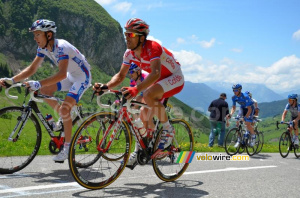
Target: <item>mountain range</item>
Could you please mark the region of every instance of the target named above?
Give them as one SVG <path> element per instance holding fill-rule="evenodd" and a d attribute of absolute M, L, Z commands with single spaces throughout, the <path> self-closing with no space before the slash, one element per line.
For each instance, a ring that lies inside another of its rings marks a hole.
<path fill-rule="evenodd" d="M 232 88 L 232 84 L 228 83 L 193 83 L 186 80 L 184 88 L 180 93 L 176 95 L 177 98 L 195 109 L 202 112 L 207 113 L 207 109 L 210 104 L 212 100 L 217 99 L 221 93 L 227 93 L 227 101 L 230 107 L 232 104 L 231 98 L 233 95 Z M 286 103 L 286 93 L 279 94 L 268 88 L 264 85 L 251 83 L 242 84 L 243 87 L 242 92 L 249 91 L 252 93 L 253 98 L 257 100 L 259 104 L 262 103 L 261 108 L 271 108 L 268 106 L 272 106 L 271 110 L 272 109 L 276 109 L 276 112 L 268 110 L 268 113 L 262 115 L 267 116 L 274 114 L 282 113 L 283 108 L 285 108 L 281 106 Z M 273 101 L 275 106 L 268 104 L 271 103 L 272 105 Z M 281 104 L 279 105 L 275 102 L 277 101 Z M 275 107 L 279 106 L 278 109 Z"/>

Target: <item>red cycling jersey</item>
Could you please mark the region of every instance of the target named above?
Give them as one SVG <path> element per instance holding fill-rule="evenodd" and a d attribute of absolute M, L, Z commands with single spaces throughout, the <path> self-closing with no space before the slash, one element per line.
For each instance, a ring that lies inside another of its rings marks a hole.
<path fill-rule="evenodd" d="M 165 48 L 159 45 L 156 41 L 147 40 L 143 45 L 141 55 L 141 59 L 139 60 L 135 56 L 133 50 L 127 49 L 124 55 L 123 60 L 123 65 L 130 67 L 132 62 L 139 66 L 142 69 L 151 74 L 151 69 L 150 65 L 151 61 L 159 59 L 161 62 L 161 74 L 159 79 L 155 83 L 159 84 L 163 88 L 164 92 L 163 98 L 167 98 L 172 96 L 178 93 L 183 89 L 184 83 L 184 77 L 182 73 L 180 65 L 175 59 L 172 53 Z"/>
<path fill-rule="evenodd" d="M 132 50 L 128 49 L 126 51 L 123 58 L 123 64 L 129 66 L 133 62 L 141 68 L 149 73 L 151 73 L 151 69 L 150 65 L 151 61 L 158 59 L 160 59 L 161 63 L 161 76 L 159 80 L 158 81 L 167 77 L 171 76 L 171 75 L 179 70 L 181 70 L 179 62 L 176 61 L 172 53 L 162 46 L 156 42 L 155 41 L 147 40 L 143 45 L 141 55 L 141 60 L 139 60 L 134 56 L 134 52 Z"/>

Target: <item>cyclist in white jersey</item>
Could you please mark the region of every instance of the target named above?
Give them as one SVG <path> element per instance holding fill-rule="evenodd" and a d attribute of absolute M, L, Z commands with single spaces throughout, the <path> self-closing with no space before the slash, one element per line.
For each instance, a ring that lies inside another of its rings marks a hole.
<path fill-rule="evenodd" d="M 19 82 L 33 75 L 42 63 L 45 56 L 48 56 L 53 63 L 58 66 L 59 70 L 56 74 L 45 79 L 38 81 L 31 80 L 24 83 L 32 90 L 40 90 L 42 94 L 51 95 L 56 91 L 68 91 L 64 101 L 60 106 L 56 101 L 50 100 L 46 100 L 49 105 L 58 112 L 63 121 L 65 137 L 64 149 L 59 154 L 53 158 L 54 161 L 59 162 L 63 162 L 68 156 L 69 145 L 71 140 L 72 122 L 70 114 L 72 108 L 80 99 L 91 83 L 91 77 L 90 66 L 85 58 L 75 47 L 65 40 L 54 38 L 56 31 L 56 27 L 55 22 L 45 19 L 41 19 L 34 22 L 29 30 L 29 31 L 34 33 L 34 39 L 38 45 L 37 54 L 31 65 L 26 68 L 18 74 L 10 78 L 4 78 L 0 79 L 0 85 L 5 87 L 5 83 L 12 84 L 16 82 Z"/>

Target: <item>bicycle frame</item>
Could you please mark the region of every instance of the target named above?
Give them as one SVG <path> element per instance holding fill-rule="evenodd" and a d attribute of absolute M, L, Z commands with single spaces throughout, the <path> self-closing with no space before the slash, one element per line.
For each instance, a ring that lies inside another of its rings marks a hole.
<path fill-rule="evenodd" d="M 24 110 L 21 116 L 21 119 L 19 119 L 15 127 L 11 133 L 9 137 L 9 141 L 11 141 L 16 142 L 18 139 L 24 127 L 32 113 L 32 111 L 34 111 L 38 118 L 46 129 L 51 139 L 56 145 L 59 150 L 61 146 L 62 146 L 64 141 L 64 137 L 61 136 L 61 129 L 59 136 L 56 136 L 50 126 L 48 122 L 44 117 L 44 116 L 40 111 L 37 105 L 37 102 L 43 102 L 45 98 L 46 99 L 55 100 L 59 102 L 62 102 L 63 100 L 59 98 L 45 95 L 39 94 L 35 96 L 35 92 L 27 90 L 26 88 L 25 96 L 22 107 L 24 107 Z M 13 96 L 9 94 L 9 90 L 12 88 L 17 87 L 25 87 L 25 85 L 20 83 L 18 83 L 11 86 L 5 90 L 5 93 L 8 98 L 14 99 L 18 99 L 18 96 Z M 81 111 L 80 113 L 76 107 L 76 113 L 78 117 L 82 120 Z M 27 104 L 28 105 L 25 105 L 25 101 L 28 94 L 30 94 L 30 98 Z M 15 138 L 12 138 L 16 132 L 17 134 Z M 17 131 L 18 127 L 19 128 L 18 132 Z"/>
<path fill-rule="evenodd" d="M 147 150 L 147 146 L 144 142 L 142 137 L 140 133 L 136 127 L 134 127 L 133 122 L 134 122 L 132 114 L 135 114 L 141 112 L 138 110 L 129 108 L 131 104 L 133 104 L 147 108 L 150 108 L 145 104 L 140 102 L 129 100 L 128 100 L 123 97 L 121 101 L 121 109 L 117 110 L 112 108 L 113 105 L 105 105 L 100 102 L 100 98 L 105 94 L 114 93 L 118 98 L 120 100 L 119 96 L 121 93 L 120 91 L 110 90 L 106 92 L 100 96 L 97 97 L 97 101 L 98 105 L 104 108 L 110 108 L 117 113 L 117 115 L 118 119 L 112 122 L 109 126 L 104 133 L 103 137 L 100 141 L 97 147 L 97 150 L 102 153 L 104 153 L 108 151 L 112 143 L 112 142 L 117 134 L 118 130 L 121 126 L 122 120 L 125 120 L 131 128 L 130 132 L 133 133 L 134 137 L 136 138 L 136 142 L 139 144 L 142 149 L 143 152 L 149 161 L 150 157 L 149 153 Z M 103 149 L 103 145 L 106 143 L 104 141 L 108 135 L 110 131 L 113 126 L 115 126 L 114 130 L 110 137 L 109 141 Z M 148 144 L 154 143 L 155 139 L 156 139 L 157 133 L 154 133 L 150 143 Z M 155 132 L 157 130 L 159 121 L 157 120 L 155 127 Z M 168 154 L 170 153 L 165 153 Z"/>

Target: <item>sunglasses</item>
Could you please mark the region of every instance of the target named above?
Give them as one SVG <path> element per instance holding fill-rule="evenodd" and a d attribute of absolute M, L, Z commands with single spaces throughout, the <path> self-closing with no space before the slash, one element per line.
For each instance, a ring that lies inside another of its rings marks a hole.
<path fill-rule="evenodd" d="M 132 74 L 136 72 L 132 70 L 128 72 L 130 73 L 131 74 Z"/>
<path fill-rule="evenodd" d="M 240 90 L 238 89 L 233 89 L 233 92 L 238 92 Z"/>
<path fill-rule="evenodd" d="M 125 32 L 124 34 L 126 37 L 133 38 L 137 36 L 138 35 L 143 35 L 143 34 L 131 32 Z"/>

